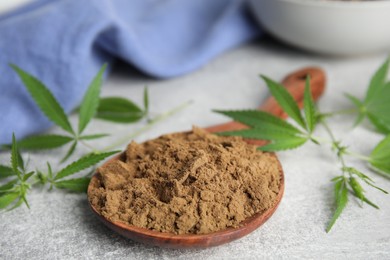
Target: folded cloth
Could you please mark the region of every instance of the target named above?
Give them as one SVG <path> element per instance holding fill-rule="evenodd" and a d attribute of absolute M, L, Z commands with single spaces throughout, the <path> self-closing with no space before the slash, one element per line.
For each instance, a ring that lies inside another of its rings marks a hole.
<path fill-rule="evenodd" d="M 18 138 L 43 131 L 52 125 L 39 110 L 17 76 L 7 64 L 13 63 L 42 80 L 58 100 L 67 113 L 79 104 L 89 82 L 104 62 L 109 62 L 116 58 L 120 58 L 152 77 L 171 77 L 192 71 L 222 52 L 249 40 L 260 34 L 260 29 L 256 27 L 246 13 L 244 1 L 237 0 L 85 0 L 38 0 L 20 9 L 0 17 L 0 144 L 9 143 L 13 131 Z"/>

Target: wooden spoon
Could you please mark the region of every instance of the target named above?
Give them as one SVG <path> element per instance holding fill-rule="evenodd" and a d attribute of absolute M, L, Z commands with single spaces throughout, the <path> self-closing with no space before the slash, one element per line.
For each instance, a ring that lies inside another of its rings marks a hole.
<path fill-rule="evenodd" d="M 263 224 L 276 210 L 281 200 L 284 190 L 284 174 L 279 161 L 280 183 L 279 192 L 273 206 L 267 210 L 256 214 L 240 223 L 240 226 L 236 228 L 230 228 L 216 232 L 200 235 L 194 234 L 178 235 L 170 233 L 164 233 L 129 225 L 119 222 L 114 222 L 107 219 L 98 212 L 90 202 L 90 206 L 95 215 L 107 226 L 111 229 L 120 234 L 135 241 L 156 246 L 174 248 L 180 249 L 185 248 L 203 248 L 220 245 L 235 240 L 244 236 L 253 231 Z M 297 71 L 287 76 L 282 83 L 302 108 L 304 95 L 305 81 L 307 75 L 311 75 L 311 89 L 314 100 L 317 100 L 323 92 L 325 87 L 325 73 L 319 68 L 314 68 L 310 67 Z M 283 118 L 288 117 L 279 106 L 273 97 L 269 97 L 259 109 Z M 206 128 L 211 133 L 223 131 L 244 129 L 246 126 L 236 122 L 228 123 Z M 93 185 L 97 182 L 99 177 L 96 173 L 92 178 L 88 190 L 89 195 Z M 248 140 L 248 143 L 259 145 L 263 145 L 267 142 L 256 140 Z M 106 162 L 106 164 L 114 160 L 119 159 L 122 154 L 120 154 Z"/>

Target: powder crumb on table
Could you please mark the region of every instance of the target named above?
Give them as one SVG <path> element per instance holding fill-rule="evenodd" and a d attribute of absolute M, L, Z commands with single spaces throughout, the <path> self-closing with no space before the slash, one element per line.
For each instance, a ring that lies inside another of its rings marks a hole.
<path fill-rule="evenodd" d="M 106 218 L 113 222 L 118 221 L 126 224 L 157 231 L 178 234 L 205 234 L 225 229 L 229 227 L 238 227 L 241 222 L 259 212 L 263 212 L 274 205 L 280 186 L 281 166 L 273 154 L 257 151 L 255 146 L 249 145 L 239 137 L 223 137 L 210 134 L 199 128 L 194 127 L 191 132 L 170 134 L 139 144 L 135 142 L 130 143 L 127 149 L 121 158 L 112 161 L 99 168 L 97 178 L 93 178 L 88 196 L 92 206 Z"/>

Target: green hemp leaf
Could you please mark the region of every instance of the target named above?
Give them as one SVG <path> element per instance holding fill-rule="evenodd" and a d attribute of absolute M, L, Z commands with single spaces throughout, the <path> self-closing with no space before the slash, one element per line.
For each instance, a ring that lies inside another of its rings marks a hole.
<path fill-rule="evenodd" d="M 87 155 L 68 165 L 60 171 L 58 172 L 54 178 L 54 180 L 58 180 L 66 177 L 88 168 L 96 164 L 102 160 L 116 153 L 118 153 L 118 151 L 115 151 L 111 152 L 96 154 L 91 154 Z"/>
<path fill-rule="evenodd" d="M 65 113 L 63 109 L 59 103 L 53 95 L 43 83 L 33 76 L 24 71 L 16 65 L 10 65 L 19 76 L 22 81 L 37 105 L 41 110 L 47 117 L 47 118 L 67 132 L 74 135 L 74 130 L 73 130 Z"/>
<path fill-rule="evenodd" d="M 98 73 L 94 78 L 90 84 L 85 94 L 79 110 L 79 124 L 78 133 L 81 134 L 92 118 L 95 114 L 99 105 L 99 99 L 102 82 L 102 78 L 108 64 L 104 64 Z"/>
<path fill-rule="evenodd" d="M 245 138 L 265 140 L 273 141 L 274 142 L 260 148 L 265 151 L 275 151 L 295 148 L 307 141 L 303 132 L 291 124 L 271 114 L 262 111 L 254 110 L 230 111 L 215 110 L 215 112 L 228 116 L 234 120 L 252 127 L 253 128 L 235 131 L 230 131 L 218 133 L 219 135 L 230 136 L 240 136 Z"/>
<path fill-rule="evenodd" d="M 54 182 L 55 187 L 61 189 L 66 189 L 71 191 L 80 193 L 82 192 L 86 192 L 90 181 L 90 178 L 84 177 L 82 178 L 77 178 L 66 180 L 58 181 Z"/>
<path fill-rule="evenodd" d="M 106 97 L 100 99 L 100 103 L 97 111 L 96 118 L 113 122 L 122 123 L 131 123 L 136 122 L 143 118 L 144 112 L 140 107 L 130 100 L 124 98 L 118 97 Z"/>
<path fill-rule="evenodd" d="M 149 97 L 148 90 L 145 86 L 143 97 L 143 103 L 144 109 L 142 109 L 136 104 L 132 101 L 128 99 L 120 97 L 109 97 L 101 98 L 99 104 L 97 111 L 96 118 L 108 121 L 119 123 L 132 123 L 137 122 L 148 115 L 149 109 Z"/>
<path fill-rule="evenodd" d="M 26 173 L 23 159 L 18 149 L 16 140 L 15 135 L 12 136 L 11 155 L 11 167 L 5 166 L 0 166 L 0 174 L 1 178 L 11 178 L 8 182 L 0 186 L 0 209 L 2 210 L 6 209 L 11 210 L 20 206 L 24 202 L 28 208 L 30 208 L 26 198 L 28 190 L 32 187 L 28 182 L 29 178 L 33 176 L 35 172 L 30 172 Z"/>
<path fill-rule="evenodd" d="M 334 190 L 336 202 L 336 209 L 332 218 L 329 223 L 327 227 L 326 232 L 329 232 L 341 214 L 345 207 L 348 201 L 348 194 L 347 183 L 344 177 L 335 180 L 334 189 Z"/>
<path fill-rule="evenodd" d="M 83 157 L 73 162 L 65 167 L 56 174 L 55 175 L 51 182 L 56 188 L 65 189 L 76 192 L 86 192 L 90 179 L 91 178 L 86 177 L 70 179 L 63 180 L 64 178 L 75 174 L 81 171 L 91 167 L 108 157 L 118 152 L 117 150 L 112 152 L 103 153 L 97 154 L 90 154 Z M 53 175 L 50 168 L 49 169 L 50 175 Z"/>
<path fill-rule="evenodd" d="M 0 166 L 0 179 L 3 179 L 11 176 L 14 175 L 13 169 L 7 166 L 1 165 Z"/>
<path fill-rule="evenodd" d="M 103 75 L 107 66 L 105 63 L 99 71 L 90 84 L 85 94 L 80 109 L 78 134 L 75 133 L 64 110 L 54 96 L 46 86 L 36 78 L 15 65 L 10 65 L 20 77 L 26 88 L 37 105 L 49 120 L 70 134 L 70 136 L 64 135 L 41 135 L 28 137 L 18 142 L 18 146 L 23 149 L 39 150 L 42 149 L 51 149 L 61 147 L 69 143 L 72 143 L 63 159 L 60 161 L 62 162 L 66 161 L 75 151 L 79 140 L 90 140 L 105 137 L 105 134 L 90 135 L 82 136 L 82 133 L 90 121 L 96 113 L 99 103 L 99 98 Z"/>
<path fill-rule="evenodd" d="M 39 135 L 37 136 L 30 136 L 22 140 L 18 141 L 18 147 L 22 149 L 35 150 L 53 149 L 54 148 L 60 147 L 72 141 L 74 139 L 73 138 L 69 136 L 57 135 Z"/>
<path fill-rule="evenodd" d="M 387 78 L 389 67 L 389 58 L 383 64 L 376 72 L 372 78 L 369 85 L 366 95 L 365 99 L 361 101 L 357 98 L 349 94 L 346 94 L 347 98 L 356 106 L 359 112 L 355 125 L 359 124 L 366 116 L 369 120 L 378 131 L 385 134 L 390 133 L 390 104 L 389 100 L 390 92 L 390 82 L 387 82 Z"/>
<path fill-rule="evenodd" d="M 222 114 L 248 126 L 252 128 L 241 130 L 218 133 L 219 135 L 232 136 L 240 136 L 246 138 L 271 141 L 270 143 L 258 148 L 263 151 L 278 151 L 297 148 L 305 143 L 310 139 L 314 141 L 311 135 L 314 130 L 317 123 L 317 118 L 316 111 L 310 89 L 310 78 L 307 76 L 304 97 L 304 113 L 305 117 L 303 117 L 298 105 L 289 92 L 283 86 L 268 78 L 263 76 L 263 78 L 277 102 L 290 117 L 300 126 L 305 130 L 303 131 L 286 121 L 266 112 L 255 110 L 226 111 L 218 110 L 213 111 Z"/>
<path fill-rule="evenodd" d="M 384 174 L 388 176 L 390 176 L 390 135 L 386 137 L 375 147 L 370 156 L 370 160 L 369 161 L 372 166 L 379 172 Z"/>
<path fill-rule="evenodd" d="M 291 95 L 285 88 L 284 86 L 277 82 L 270 79 L 265 76 L 261 76 L 266 83 L 273 96 L 286 113 L 296 122 L 303 128 L 306 128 L 306 125 L 302 116 L 299 108 L 293 97 Z"/>

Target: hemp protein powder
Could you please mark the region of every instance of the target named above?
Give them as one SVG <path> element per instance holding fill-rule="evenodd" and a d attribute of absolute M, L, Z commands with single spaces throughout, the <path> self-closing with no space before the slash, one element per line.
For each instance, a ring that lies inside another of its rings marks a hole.
<path fill-rule="evenodd" d="M 273 154 L 257 151 L 255 146 L 247 144 L 242 138 L 217 136 L 195 127 L 191 132 L 170 134 L 139 144 L 135 142 L 130 143 L 127 149 L 119 159 L 113 160 L 98 169 L 97 178 L 92 179 L 88 195 L 91 204 L 101 215 L 113 222 L 119 221 L 126 224 L 157 231 L 178 234 L 205 234 L 225 229 L 229 227 L 238 227 L 241 222 L 259 212 L 263 212 L 273 206 L 279 191 L 281 166 Z"/>

